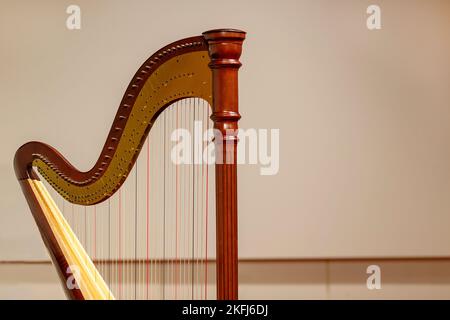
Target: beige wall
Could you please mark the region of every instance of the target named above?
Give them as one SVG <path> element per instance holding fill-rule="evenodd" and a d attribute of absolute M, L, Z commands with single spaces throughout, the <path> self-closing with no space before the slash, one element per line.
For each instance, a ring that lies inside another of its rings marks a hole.
<path fill-rule="evenodd" d="M 315 261 L 281 261 L 275 262 L 253 261 L 241 262 L 239 269 L 240 276 L 239 287 L 240 299 L 450 299 L 450 260 L 369 260 L 349 261 L 329 260 L 325 261 L 317 260 Z M 0 299 L 65 299 L 64 294 L 54 269 L 49 263 L 41 264 L 0 264 Z M 381 276 L 381 290 L 369 290 L 366 285 L 367 277 L 366 270 L 368 266 L 374 264 L 379 265 L 382 271 Z"/>
<path fill-rule="evenodd" d="M 228 1 L 224 7 L 213 1 L 75 1 L 82 8 L 82 31 L 68 31 L 65 26 L 65 9 L 73 1 L 1 1 L 0 5 L 0 93 L 2 110 L 0 169 L 0 260 L 36 260 L 48 258 L 13 174 L 12 159 L 17 146 L 28 140 L 41 140 L 55 146 L 80 169 L 88 169 L 95 161 L 123 93 L 135 70 L 154 51 L 171 41 L 217 27 L 236 27 L 248 31 L 240 79 L 241 125 L 245 128 L 279 128 L 281 136 L 280 173 L 274 177 L 260 176 L 256 166 L 243 166 L 239 168 L 240 256 L 247 258 L 276 258 L 450 255 L 450 177 L 449 173 L 450 37 L 450 1 L 325 1 Z M 293 284 L 274 282 L 278 289 L 257 291 L 261 284 L 251 282 L 242 286 L 243 296 L 253 297 L 270 292 L 302 298 L 310 291 L 314 297 L 346 297 L 346 286 L 353 286 L 352 278 L 345 277 L 328 291 L 323 288 L 327 282 L 322 277 L 311 285 L 300 273 L 302 267 L 292 270 Z M 2 266 L 1 297 L 13 297 L 21 285 L 26 286 L 30 297 L 41 297 L 33 288 L 42 280 L 52 298 L 60 296 L 53 275 L 36 280 L 33 272 L 16 284 L 7 276 L 10 266 Z M 382 31 L 368 31 L 365 25 L 367 5 L 378 3 L 382 10 Z M 432 282 L 427 288 L 438 295 L 448 284 L 448 278 L 438 286 L 431 266 L 420 271 Z M 385 295 L 391 297 L 410 294 L 407 277 L 404 284 Z M 348 297 L 370 294 L 355 285 Z M 260 273 L 262 282 L 267 271 Z"/>

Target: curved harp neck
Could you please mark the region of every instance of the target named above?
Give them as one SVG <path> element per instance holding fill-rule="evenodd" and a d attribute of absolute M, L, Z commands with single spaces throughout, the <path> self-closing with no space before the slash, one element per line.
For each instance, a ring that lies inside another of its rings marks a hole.
<path fill-rule="evenodd" d="M 173 43 L 161 49 L 149 58 L 138 70 L 131 81 L 123 97 L 99 158 L 91 170 L 84 172 L 77 169 L 56 150 L 50 146 L 39 142 L 31 142 L 24 145 L 16 152 L 15 161 L 15 171 L 18 179 L 37 178 L 32 171 L 33 166 L 67 200 L 73 203 L 84 205 L 90 205 L 104 201 L 114 193 L 123 184 L 135 162 L 147 135 L 157 115 L 173 101 L 187 97 L 199 97 L 211 101 L 211 75 L 208 67 L 209 59 L 207 52 L 207 43 L 203 37 L 191 37 Z"/>

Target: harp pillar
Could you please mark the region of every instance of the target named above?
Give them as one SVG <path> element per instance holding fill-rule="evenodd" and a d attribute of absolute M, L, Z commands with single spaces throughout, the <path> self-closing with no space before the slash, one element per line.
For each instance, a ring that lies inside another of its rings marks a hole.
<path fill-rule="evenodd" d="M 217 300 L 233 300 L 238 299 L 238 247 L 237 238 L 238 234 L 237 225 L 237 144 L 238 140 L 237 132 L 240 115 L 238 111 L 238 70 L 241 65 L 239 60 L 242 49 L 242 44 L 245 38 L 245 32 L 231 29 L 219 29 L 205 32 L 203 34 L 208 44 L 211 61 L 209 65 L 212 71 L 213 95 L 213 102 L 211 119 L 214 123 L 215 135 L 216 163 L 215 167 L 216 175 L 216 252 Z"/>

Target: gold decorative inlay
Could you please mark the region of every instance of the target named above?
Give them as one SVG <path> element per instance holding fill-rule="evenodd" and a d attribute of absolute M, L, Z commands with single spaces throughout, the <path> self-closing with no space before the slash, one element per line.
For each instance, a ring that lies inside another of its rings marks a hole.
<path fill-rule="evenodd" d="M 144 136 L 147 129 L 156 119 L 155 115 L 164 107 L 175 101 L 183 98 L 198 97 L 208 101 L 212 106 L 212 75 L 208 64 L 210 60 L 207 51 L 197 51 L 176 56 L 160 66 L 149 76 L 134 104 L 113 157 L 109 165 L 103 175 L 93 183 L 83 186 L 78 185 L 62 177 L 54 170 L 58 168 L 52 168 L 41 159 L 34 159 L 33 165 L 55 190 L 68 201 L 76 204 L 87 205 L 98 203 L 114 193 L 131 171 L 133 157 L 140 152 L 139 145 Z"/>

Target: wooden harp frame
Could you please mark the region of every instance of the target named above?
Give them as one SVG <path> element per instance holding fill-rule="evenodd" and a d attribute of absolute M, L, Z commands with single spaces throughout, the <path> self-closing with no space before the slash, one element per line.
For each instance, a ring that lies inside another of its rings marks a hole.
<path fill-rule="evenodd" d="M 74 299 L 105 299 L 112 298 L 106 283 L 98 283 L 91 280 L 97 276 L 95 267 L 91 261 L 83 262 L 86 254 L 79 242 L 70 235 L 57 212 L 56 206 L 40 180 L 36 169 L 62 197 L 70 202 L 83 205 L 91 205 L 104 201 L 113 195 L 125 181 L 154 122 L 160 113 L 172 103 L 183 98 L 198 97 L 207 100 L 212 106 L 211 120 L 220 134 L 215 136 L 216 158 L 227 159 L 215 165 L 216 185 L 216 277 L 217 299 L 238 299 L 237 187 L 237 132 L 240 115 L 238 109 L 238 70 L 241 65 L 240 58 L 245 32 L 232 29 L 218 29 L 205 32 L 200 36 L 183 39 L 162 48 L 149 58 L 138 70 L 126 90 L 99 158 L 91 170 L 84 172 L 79 171 L 56 150 L 47 144 L 33 141 L 25 144 L 17 150 L 14 160 L 15 173 L 68 297 Z M 74 281 L 84 285 L 68 288 L 67 284 L 72 275 L 67 268 L 73 264 L 83 263 L 83 275 Z"/>

